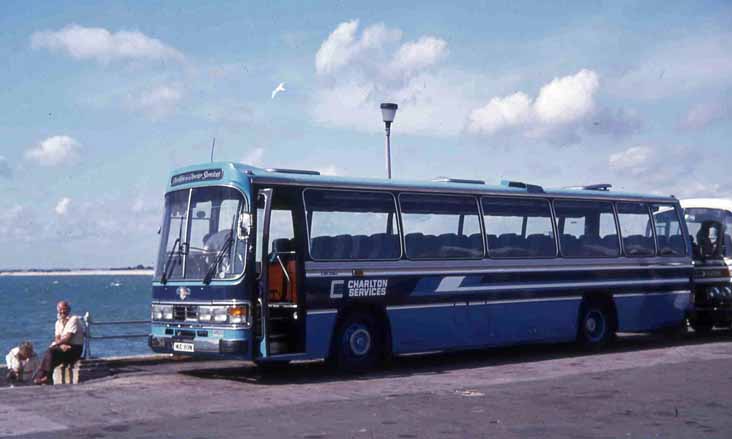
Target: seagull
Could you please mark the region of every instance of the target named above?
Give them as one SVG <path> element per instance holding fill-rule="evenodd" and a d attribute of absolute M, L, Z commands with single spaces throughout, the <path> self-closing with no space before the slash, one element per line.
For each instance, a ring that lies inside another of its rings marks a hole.
<path fill-rule="evenodd" d="M 272 91 L 271 98 L 274 99 L 276 95 L 280 92 L 283 92 L 287 90 L 284 87 L 285 83 L 283 82 L 282 82 Z"/>

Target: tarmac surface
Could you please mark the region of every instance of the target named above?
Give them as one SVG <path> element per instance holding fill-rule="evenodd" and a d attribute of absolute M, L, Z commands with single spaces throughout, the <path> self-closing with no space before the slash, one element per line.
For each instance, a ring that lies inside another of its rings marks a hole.
<path fill-rule="evenodd" d="M 55 438 L 167 437 L 200 439 L 213 437 L 272 438 L 549 438 L 732 438 L 732 331 L 716 331 L 710 336 L 698 337 L 693 334 L 668 339 L 657 335 L 623 336 L 611 349 L 595 354 L 582 353 L 572 345 L 528 346 L 473 352 L 406 357 L 395 360 L 390 368 L 358 376 L 341 375 L 314 361 L 267 369 L 236 362 L 190 362 L 126 367 L 115 376 L 72 386 L 17 387 L 0 389 L 0 436 Z"/>

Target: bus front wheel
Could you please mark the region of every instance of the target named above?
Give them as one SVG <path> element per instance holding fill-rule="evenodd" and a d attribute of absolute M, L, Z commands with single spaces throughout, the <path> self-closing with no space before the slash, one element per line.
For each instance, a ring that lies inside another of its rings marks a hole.
<path fill-rule="evenodd" d="M 588 303 L 581 308 L 578 332 L 578 342 L 585 348 L 591 350 L 597 350 L 605 346 L 611 341 L 614 336 L 614 327 L 608 307 L 597 304 Z"/>
<path fill-rule="evenodd" d="M 334 359 L 338 369 L 348 372 L 357 373 L 366 371 L 375 367 L 381 357 L 382 341 L 375 320 L 367 313 L 352 313 L 345 317 L 338 327 L 334 348 Z"/>

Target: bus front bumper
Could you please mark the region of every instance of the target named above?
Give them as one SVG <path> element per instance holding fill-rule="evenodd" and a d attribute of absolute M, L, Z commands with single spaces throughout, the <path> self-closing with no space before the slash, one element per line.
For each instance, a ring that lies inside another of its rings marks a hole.
<path fill-rule="evenodd" d="M 169 353 L 199 356 L 212 356 L 222 355 L 246 359 L 250 358 L 249 345 L 249 330 L 239 329 L 223 329 L 175 328 L 167 327 L 163 325 L 154 325 L 148 339 L 148 344 L 152 351 L 159 353 Z"/>

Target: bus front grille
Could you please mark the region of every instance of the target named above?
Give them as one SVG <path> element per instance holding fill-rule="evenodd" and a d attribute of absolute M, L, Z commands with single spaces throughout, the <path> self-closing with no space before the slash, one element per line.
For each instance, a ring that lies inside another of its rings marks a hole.
<path fill-rule="evenodd" d="M 196 320 L 198 315 L 198 310 L 196 305 L 175 305 L 173 308 L 173 320 L 177 321 Z"/>

